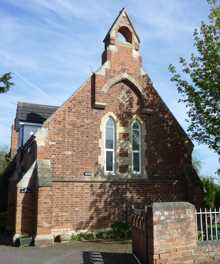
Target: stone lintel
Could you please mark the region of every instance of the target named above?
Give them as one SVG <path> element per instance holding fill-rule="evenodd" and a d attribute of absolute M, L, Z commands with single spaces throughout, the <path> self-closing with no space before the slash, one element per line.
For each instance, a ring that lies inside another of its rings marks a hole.
<path fill-rule="evenodd" d="M 106 104 L 101 102 L 95 102 L 94 107 L 96 109 L 104 110 L 106 106 Z"/>

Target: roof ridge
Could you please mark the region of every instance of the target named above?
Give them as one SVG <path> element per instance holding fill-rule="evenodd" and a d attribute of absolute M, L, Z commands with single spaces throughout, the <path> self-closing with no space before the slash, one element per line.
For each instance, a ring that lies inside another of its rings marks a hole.
<path fill-rule="evenodd" d="M 42 107 L 53 108 L 58 108 L 61 106 L 55 105 L 51 105 L 41 104 L 29 102 L 23 102 L 19 101 L 18 100 L 17 105 L 30 105 Z"/>

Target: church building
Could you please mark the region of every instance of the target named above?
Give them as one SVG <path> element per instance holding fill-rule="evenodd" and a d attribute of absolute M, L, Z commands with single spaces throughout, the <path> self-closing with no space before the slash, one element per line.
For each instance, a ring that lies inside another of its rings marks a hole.
<path fill-rule="evenodd" d="M 52 242 L 56 236 L 67 236 L 80 231 L 94 231 L 111 227 L 112 223 L 119 221 L 127 222 L 133 206 L 141 208 L 155 201 L 188 201 L 200 207 L 202 199 L 202 190 L 199 183 L 199 179 L 192 165 L 192 156 L 193 144 L 157 92 L 151 80 L 143 68 L 140 52 L 140 39 L 126 11 L 123 8 L 104 38 L 104 50 L 101 57 L 102 65 L 96 72 L 91 75 L 79 89 L 59 107 L 24 103 L 18 103 L 15 122 L 12 128 L 12 143 L 11 147 L 12 159 L 7 170 L 9 182 L 7 230 L 14 235 L 15 239 L 25 234 L 34 236 L 36 244 Z"/>

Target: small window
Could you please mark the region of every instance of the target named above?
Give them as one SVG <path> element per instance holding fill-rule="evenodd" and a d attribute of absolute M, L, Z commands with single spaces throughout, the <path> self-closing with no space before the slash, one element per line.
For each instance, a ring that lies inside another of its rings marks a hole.
<path fill-rule="evenodd" d="M 110 173 L 114 173 L 115 169 L 114 167 L 115 161 L 114 163 L 115 157 L 115 125 L 114 120 L 110 117 L 109 117 L 106 122 L 105 129 L 105 172 Z"/>
<path fill-rule="evenodd" d="M 133 173 L 135 173 L 139 174 L 141 171 L 141 127 L 139 122 L 138 121 L 134 121 L 132 124 L 132 169 Z"/>
<path fill-rule="evenodd" d="M 19 140 L 18 147 L 23 146 L 33 134 L 35 134 L 37 130 L 42 126 L 38 124 L 31 124 L 26 123 L 24 124 L 20 124 L 19 134 L 19 138 L 18 138 Z"/>

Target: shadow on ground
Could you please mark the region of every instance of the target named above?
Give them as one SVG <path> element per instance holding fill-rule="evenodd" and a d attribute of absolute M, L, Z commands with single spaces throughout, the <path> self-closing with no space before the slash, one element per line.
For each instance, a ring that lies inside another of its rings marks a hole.
<path fill-rule="evenodd" d="M 1 234 L 0 237 L 0 245 L 5 245 L 12 246 L 13 244 L 13 236 L 11 235 L 5 235 Z"/>
<path fill-rule="evenodd" d="M 135 259 L 132 254 L 124 253 L 116 253 L 102 252 L 98 252 L 93 251 L 89 252 L 83 252 L 83 264 L 124 264 L 122 263 L 129 264 L 137 264 L 136 260 Z"/>
<path fill-rule="evenodd" d="M 98 241 L 90 242 L 72 241 L 64 244 L 56 243 L 50 247 L 39 248 L 37 247 L 22 247 L 0 246 L 0 264 L 44 264 L 137 264 L 136 260 L 131 253 L 132 252 L 131 245 L 131 241 Z"/>

